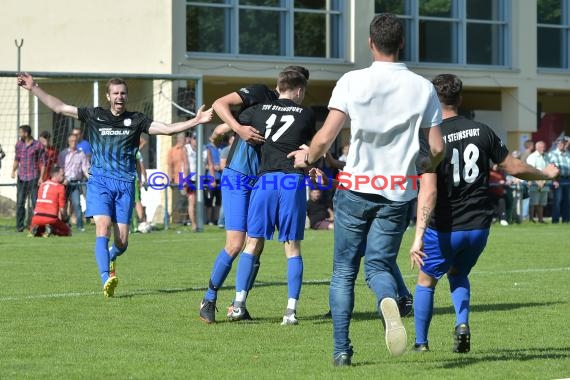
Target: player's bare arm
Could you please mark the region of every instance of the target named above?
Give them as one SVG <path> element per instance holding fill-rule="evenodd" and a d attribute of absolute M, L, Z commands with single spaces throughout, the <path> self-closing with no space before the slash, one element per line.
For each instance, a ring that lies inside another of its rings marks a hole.
<path fill-rule="evenodd" d="M 205 111 L 205 105 L 202 105 L 197 112 L 195 117 L 189 120 L 183 122 L 179 122 L 170 124 L 166 124 L 161 122 L 153 121 L 150 126 L 149 130 L 149 134 L 154 135 L 173 135 L 178 133 L 183 132 L 196 126 L 197 125 L 209 122 L 212 118 L 213 111 L 212 107 Z"/>
<path fill-rule="evenodd" d="M 552 164 L 549 164 L 544 170 L 539 170 L 528 164 L 520 160 L 508 155 L 503 162 L 499 164 L 499 167 L 509 174 L 524 180 L 548 180 L 555 179 L 559 176 L 560 172 L 559 168 Z"/>
<path fill-rule="evenodd" d="M 222 123 L 215 127 L 214 132 L 213 130 L 212 137 L 214 138 L 218 138 L 216 137 L 222 136 L 228 133 L 232 130 L 227 123 Z"/>
<path fill-rule="evenodd" d="M 40 100 L 40 101 L 54 112 L 78 119 L 78 108 L 74 106 L 66 104 L 58 98 L 47 93 L 33 79 L 32 75 L 25 73 L 19 73 L 17 76 L 17 82 L 19 86 L 29 91 Z"/>
<path fill-rule="evenodd" d="M 437 194 L 437 177 L 436 173 L 425 173 L 421 175 L 420 184 L 420 189 L 418 195 L 416 228 L 414 240 L 410 249 L 410 261 L 412 270 L 417 265 L 419 267 L 424 265 L 423 258 L 428 257 L 423 251 L 423 238 L 432 216 L 436 204 Z"/>
<path fill-rule="evenodd" d="M 426 128 L 422 129 L 425 137 L 428 142 L 430 148 L 429 153 L 429 157 L 431 164 L 429 169 L 428 167 L 428 171 L 431 171 L 436 168 L 438 164 L 442 161 L 445 156 L 445 145 L 442 134 L 440 126 L 434 126 L 430 128 Z"/>
<path fill-rule="evenodd" d="M 243 104 L 242 99 L 237 93 L 233 92 L 218 99 L 213 103 L 213 108 L 216 113 L 233 131 L 237 133 L 242 140 L 252 144 L 264 143 L 264 138 L 257 129 L 253 128 L 252 126 L 242 125 L 233 117 L 231 110 L 231 106 L 238 106 Z"/>
<path fill-rule="evenodd" d="M 308 152 L 302 149 L 289 153 L 287 157 L 294 159 L 294 168 L 306 168 L 312 163 L 317 161 L 321 157 L 328 151 L 340 132 L 346 120 L 347 115 L 343 112 L 337 109 L 331 108 L 327 117 L 321 129 L 316 133 L 311 142 Z"/>

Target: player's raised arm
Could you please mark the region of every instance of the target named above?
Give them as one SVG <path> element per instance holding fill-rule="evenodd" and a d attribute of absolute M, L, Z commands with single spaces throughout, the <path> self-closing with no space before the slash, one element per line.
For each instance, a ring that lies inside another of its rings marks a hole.
<path fill-rule="evenodd" d="M 29 91 L 35 96 L 44 104 L 54 112 L 78 119 L 78 111 L 77 107 L 65 103 L 58 98 L 49 94 L 40 87 L 30 74 L 26 73 L 19 73 L 17 76 L 17 82 L 19 86 Z"/>
<path fill-rule="evenodd" d="M 179 122 L 170 124 L 166 124 L 161 122 L 153 121 L 150 126 L 149 130 L 149 134 L 154 135 L 173 135 L 187 130 L 194 127 L 199 124 L 202 124 L 208 122 L 212 119 L 213 109 L 204 110 L 206 105 L 202 105 L 197 112 L 195 117 L 189 120 L 183 122 Z"/>
<path fill-rule="evenodd" d="M 239 135 L 242 140 L 252 144 L 258 144 L 264 142 L 263 136 L 254 128 L 250 126 L 242 125 L 235 119 L 231 112 L 231 106 L 238 106 L 243 104 L 242 98 L 235 92 L 234 92 L 217 99 L 213 104 L 213 108 L 217 115 L 235 132 Z"/>

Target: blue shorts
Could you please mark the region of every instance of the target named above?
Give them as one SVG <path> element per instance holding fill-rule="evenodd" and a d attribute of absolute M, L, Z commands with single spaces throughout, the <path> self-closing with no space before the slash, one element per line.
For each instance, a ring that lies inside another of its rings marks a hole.
<path fill-rule="evenodd" d="M 86 208 L 86 216 L 90 217 L 99 215 L 110 216 L 113 223 L 130 224 L 133 212 L 135 191 L 134 182 L 130 181 L 124 181 L 112 178 L 93 175 L 89 179 L 87 185 Z"/>
<path fill-rule="evenodd" d="M 271 172 L 262 175 L 256 183 L 252 192 L 248 213 L 247 232 L 249 236 L 256 238 L 272 239 L 276 227 L 279 231 L 278 238 L 279 242 L 303 240 L 307 206 L 307 199 L 304 176 L 300 174 L 290 174 L 279 172 Z"/>
<path fill-rule="evenodd" d="M 225 229 L 229 231 L 238 231 L 247 232 L 247 218 L 251 192 L 253 187 L 252 178 L 226 167 L 223 172 L 220 184 L 222 195 L 222 206 L 224 211 L 225 221 Z"/>
<path fill-rule="evenodd" d="M 424 264 L 421 268 L 422 271 L 433 278 L 439 279 L 445 275 L 451 267 L 454 267 L 459 275 L 468 275 L 480 256 L 486 245 L 489 233 L 489 229 L 484 229 L 465 231 L 441 232 L 428 228 L 424 237 L 424 251 L 428 257 L 424 259 Z"/>

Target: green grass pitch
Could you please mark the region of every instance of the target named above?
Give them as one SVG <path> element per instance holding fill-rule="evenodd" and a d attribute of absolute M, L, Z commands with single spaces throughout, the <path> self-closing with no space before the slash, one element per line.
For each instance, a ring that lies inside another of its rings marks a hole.
<path fill-rule="evenodd" d="M 191 233 L 183 227 L 131 236 L 129 250 L 118 262 L 119 285 L 114 299 L 104 299 L 93 255 L 94 235 L 93 227 L 70 238 L 28 238 L 5 228 L 0 235 L 0 378 L 63 379 L 143 378 L 224 379 L 353 379 L 357 378 L 410 379 L 550 379 L 570 377 L 570 249 L 568 225 L 524 225 L 492 228 L 487 248 L 471 275 L 472 293 L 472 351 L 462 355 L 451 353 L 454 318 L 447 281 L 443 279 L 435 295 L 435 312 L 430 331 L 430 353 L 416 354 L 410 350 L 401 357 L 392 358 L 385 347 L 382 325 L 375 311 L 375 300 L 360 274 L 356 289 L 356 303 L 351 332 L 355 353 L 352 368 L 334 368 L 331 361 L 332 343 L 332 321 L 320 317 L 328 310 L 328 282 L 331 273 L 332 231 L 307 231 L 302 250 L 305 264 L 304 284 L 298 309 L 299 326 L 279 326 L 287 302 L 286 263 L 282 248 L 277 242 L 267 242 L 257 283 L 248 300 L 248 308 L 256 321 L 232 323 L 225 320 L 225 311 L 234 294 L 235 265 L 224 288 L 219 292 L 217 324 L 207 326 L 198 319 L 198 309 L 214 259 L 223 244 L 224 232 L 211 226 L 203 233 Z M 413 232 L 407 231 L 398 262 L 411 290 L 415 288 L 415 272 L 410 270 L 407 255 Z M 408 335 L 408 347 L 413 346 L 414 332 L 413 317 L 404 319 Z"/>

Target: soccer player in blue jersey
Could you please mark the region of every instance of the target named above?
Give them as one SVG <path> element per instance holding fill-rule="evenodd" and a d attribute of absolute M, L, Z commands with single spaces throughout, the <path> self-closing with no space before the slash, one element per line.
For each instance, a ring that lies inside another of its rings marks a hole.
<path fill-rule="evenodd" d="M 457 353 L 469 353 L 471 335 L 469 325 L 470 297 L 470 284 L 468 276 L 486 245 L 493 213 L 493 206 L 489 199 L 488 185 L 489 161 L 499 163 L 499 167 L 509 174 L 525 180 L 545 180 L 557 178 L 559 171 L 553 164 L 540 171 L 508 154 L 508 150 L 490 127 L 457 115 L 461 100 L 462 82 L 457 76 L 450 74 L 440 74 L 433 81 L 441 105 L 443 121 L 441 125 L 442 134 L 447 145 L 444 159 L 436 168 L 437 201 L 433 196 L 429 199 L 418 199 L 418 219 L 424 227 L 428 221 L 430 226 L 424 231 L 418 228 L 410 254 L 412 266 L 418 265 L 420 269 L 417 281 L 414 304 L 414 315 L 416 331 L 414 350 L 420 352 L 429 351 L 428 331 L 433 313 L 433 304 L 435 288 L 439 280 L 446 274 L 449 282 L 452 301 L 456 312 L 453 351 Z"/>
<path fill-rule="evenodd" d="M 54 112 L 74 118 L 86 123 L 86 130 L 92 149 L 92 159 L 89 180 L 87 186 L 87 216 L 93 216 L 96 226 L 95 258 L 99 269 L 105 297 L 112 297 L 118 282 L 116 275 L 115 260 L 126 251 L 128 244 L 128 232 L 134 204 L 134 182 L 136 178 L 136 154 L 141 133 L 156 135 L 171 135 L 185 131 L 199 124 L 207 122 L 212 118 L 212 108 L 205 111 L 202 105 L 194 118 L 183 122 L 168 124 L 151 120 L 142 113 L 127 111 L 128 91 L 126 81 L 115 77 L 107 82 L 107 99 L 110 105 L 109 109 L 98 107 L 78 107 L 67 104 L 44 91 L 34 80 L 32 76 L 24 72 L 17 75 L 17 84 L 29 91 Z M 114 243 L 109 250 L 108 246 L 111 233 L 113 228 Z"/>
<path fill-rule="evenodd" d="M 276 227 L 279 231 L 278 240 L 283 243 L 288 264 L 288 301 L 282 325 L 297 324 L 296 311 L 302 285 L 303 263 L 301 253 L 301 242 L 303 238 L 307 204 L 304 173 L 302 169 L 296 169 L 287 155 L 310 141 L 316 132 L 315 116 L 311 109 L 300 106 L 305 94 L 307 79 L 298 71 L 284 71 L 279 74 L 277 85 L 280 99 L 255 105 L 240 114 L 239 121 L 243 124 L 252 126 L 264 133 L 265 142 L 261 147 L 261 161 L 257 180 L 252 191 L 247 217 L 247 227 L 248 241 L 239 259 L 236 276 L 236 295 L 232 311 L 227 316 L 232 320 L 243 319 L 245 312 L 244 307 L 255 265 L 265 239 L 272 239 Z"/>
<path fill-rule="evenodd" d="M 252 180 L 258 173 L 260 157 L 260 148 L 257 144 L 262 143 L 264 138 L 257 129 L 249 125 L 241 125 L 232 115 L 231 106 L 241 106 L 240 114 L 246 109 L 260 103 L 276 100 L 278 96 L 277 92 L 264 85 L 258 84 L 243 88 L 222 97 L 214 102 L 213 107 L 216 112 L 225 123 L 216 129 L 216 133 L 226 133 L 232 130 L 238 134 L 231 146 L 227 162 L 222 174 L 223 181 L 222 192 L 222 205 L 225 215 L 226 242 L 224 247 L 216 257 L 210 277 L 208 288 L 200 305 L 200 319 L 207 323 L 214 323 L 218 288 L 222 286 L 230 271 L 234 260 L 243 248 L 246 241 L 247 219 Z M 283 71 L 299 71 L 308 81 L 309 73 L 304 67 L 296 66 L 288 66 Z M 256 263 L 249 287 L 253 285 L 259 266 L 259 262 Z M 245 308 L 245 319 L 250 319 L 249 314 Z"/>

